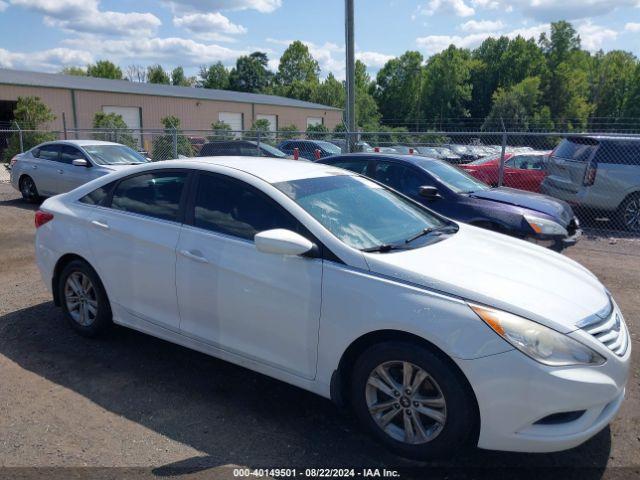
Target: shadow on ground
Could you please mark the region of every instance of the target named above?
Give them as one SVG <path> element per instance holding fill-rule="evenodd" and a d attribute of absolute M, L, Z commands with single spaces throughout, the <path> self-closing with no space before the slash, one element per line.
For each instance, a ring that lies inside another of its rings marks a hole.
<path fill-rule="evenodd" d="M 112 412 L 205 453 L 203 456 L 156 468 L 153 473 L 158 476 L 173 475 L 181 471 L 199 471 L 221 465 L 274 466 L 356 466 L 396 468 L 411 467 L 425 473 L 436 467 L 463 472 L 465 468 L 496 469 L 511 472 L 503 478 L 516 477 L 511 468 L 566 467 L 584 480 L 601 478 L 610 453 L 610 431 L 606 429 L 580 448 L 553 454 L 517 454 L 474 450 L 442 461 L 420 464 L 395 457 L 359 431 L 352 420 L 341 415 L 331 402 L 291 386 L 217 359 L 123 328 L 118 328 L 104 340 L 89 340 L 78 336 L 67 326 L 59 310 L 47 302 L 0 317 L 0 352 L 23 368 L 76 392 Z M 491 478 L 503 477 L 492 473 Z"/>

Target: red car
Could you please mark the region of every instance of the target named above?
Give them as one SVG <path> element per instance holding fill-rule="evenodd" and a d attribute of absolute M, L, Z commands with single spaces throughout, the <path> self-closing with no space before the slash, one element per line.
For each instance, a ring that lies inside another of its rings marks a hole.
<path fill-rule="evenodd" d="M 550 152 L 533 152 L 510 153 L 505 154 L 504 179 L 504 186 L 524 190 L 535 192 L 540 192 L 540 185 L 547 173 L 546 165 Z M 480 180 L 492 186 L 497 186 L 499 177 L 499 166 L 500 156 L 490 156 L 465 164 L 458 166 Z"/>

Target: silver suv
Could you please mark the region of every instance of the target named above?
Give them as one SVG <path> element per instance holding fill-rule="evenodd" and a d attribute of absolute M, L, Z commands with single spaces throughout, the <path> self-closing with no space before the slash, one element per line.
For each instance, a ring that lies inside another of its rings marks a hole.
<path fill-rule="evenodd" d="M 548 174 L 541 185 L 541 192 L 564 200 L 576 207 L 577 210 L 588 209 L 607 215 L 622 227 L 632 232 L 640 232 L 640 139 L 629 137 L 587 136 L 565 138 L 552 153 L 548 163 Z"/>
<path fill-rule="evenodd" d="M 11 161 L 11 183 L 22 195 L 26 201 L 36 201 L 43 196 L 50 196 L 69 191 L 81 185 L 99 177 L 134 164 L 146 163 L 148 159 L 129 147 L 116 143 L 92 140 L 67 140 L 42 143 L 22 154 L 16 155 Z"/>

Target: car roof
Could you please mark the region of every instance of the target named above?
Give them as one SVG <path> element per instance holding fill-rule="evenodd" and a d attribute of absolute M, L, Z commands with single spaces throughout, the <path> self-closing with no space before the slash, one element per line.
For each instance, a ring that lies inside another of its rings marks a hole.
<path fill-rule="evenodd" d="M 373 158 L 381 160 L 391 160 L 403 162 L 419 166 L 428 166 L 429 163 L 447 163 L 440 159 L 419 155 L 392 153 L 364 152 L 360 152 L 356 153 L 348 153 L 328 157 L 322 160 L 329 162 L 340 157 L 342 158 L 347 157 L 353 158 L 354 157 L 361 157 L 369 159 Z"/>
<path fill-rule="evenodd" d="M 247 173 L 270 183 L 339 175 L 355 175 L 351 172 L 328 165 L 300 160 L 284 159 L 265 157 L 218 156 L 212 157 L 196 157 L 187 159 L 162 161 L 155 164 L 175 168 L 192 168 L 207 170 L 209 166 L 220 166 L 230 168 Z"/>
<path fill-rule="evenodd" d="M 61 144 L 67 144 L 81 147 L 93 145 L 123 145 L 119 143 L 105 141 L 95 140 L 89 140 L 69 139 L 67 140 L 58 140 L 45 142 L 40 145 Z"/>

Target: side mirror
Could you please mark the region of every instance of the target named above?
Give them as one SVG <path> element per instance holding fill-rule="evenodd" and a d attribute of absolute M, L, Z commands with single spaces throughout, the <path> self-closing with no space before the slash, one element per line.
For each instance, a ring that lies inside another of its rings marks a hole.
<path fill-rule="evenodd" d="M 88 167 L 89 165 L 86 159 L 74 159 L 71 163 L 75 166 Z"/>
<path fill-rule="evenodd" d="M 440 196 L 439 195 L 437 188 L 432 186 L 422 186 L 420 187 L 419 188 L 419 195 L 424 198 L 430 199 L 434 199 Z"/>
<path fill-rule="evenodd" d="M 310 252 L 316 247 L 315 244 L 302 236 L 292 231 L 284 229 L 273 229 L 257 233 L 254 237 L 255 244 L 258 252 L 285 255 L 292 255 L 299 256 Z"/>

